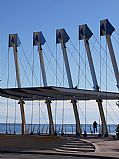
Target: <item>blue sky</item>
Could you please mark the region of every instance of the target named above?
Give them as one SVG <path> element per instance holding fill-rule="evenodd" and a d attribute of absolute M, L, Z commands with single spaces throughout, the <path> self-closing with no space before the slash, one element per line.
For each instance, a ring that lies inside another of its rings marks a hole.
<path fill-rule="evenodd" d="M 31 38 L 30 38 L 33 31 L 42 30 L 46 35 L 49 41 L 54 40 L 55 40 L 55 30 L 62 27 L 66 28 L 68 32 L 70 32 L 71 35 L 77 32 L 77 28 L 79 24 L 87 23 L 91 27 L 93 31 L 96 35 L 98 34 L 99 26 L 99 20 L 102 19 L 108 18 L 113 24 L 116 28 L 119 28 L 118 17 L 118 7 L 119 3 L 118 0 L 113 1 L 113 0 L 107 1 L 109 0 L 99 0 L 101 1 L 92 0 L 90 1 L 86 0 L 80 1 L 82 0 L 59 0 L 61 1 L 55 0 L 10 0 L 12 1 L 4 0 L 0 0 L 0 20 L 1 22 L 0 33 L 5 36 L 9 33 L 12 33 L 17 32 L 22 36 L 24 40 L 29 39 L 26 43 L 30 42 Z"/>
<path fill-rule="evenodd" d="M 32 50 L 32 33 L 35 31 L 43 31 L 45 37 L 52 51 L 54 51 L 55 43 L 55 30 L 59 28 L 65 28 L 70 36 L 72 41 L 73 41 L 74 45 L 77 43 L 78 37 L 78 25 L 82 24 L 87 23 L 99 41 L 99 21 L 102 19 L 108 18 L 113 25 L 114 25 L 117 30 L 119 30 L 119 19 L 118 21 L 119 1 L 117 0 L 9 0 L 0 0 L 0 61 L 2 66 L 0 69 L 1 73 L 7 56 L 8 48 L 8 34 L 13 33 L 18 33 L 24 49 L 27 56 L 29 57 Z M 10 56 L 10 75 L 11 73 L 10 80 L 12 84 L 14 74 L 13 67 L 14 69 L 13 60 L 13 56 Z M 109 90 L 116 90 L 116 82 L 114 77 L 112 77 L 112 85 L 109 78 Z M 93 55 L 95 61 L 94 63 L 97 70 L 97 76 L 99 76 L 99 62 L 95 60 L 98 59 L 94 50 Z M 74 78 L 75 72 L 75 68 L 73 64 L 73 60 L 71 59 L 71 66 L 73 76 L 74 84 L 75 86 L 77 83 L 75 76 Z M 6 85 L 4 81 L 7 79 L 7 69 L 6 67 L 3 80 L 1 82 L 1 87 L 5 87 Z M 44 46 L 44 51 L 46 52 L 49 59 L 50 59 L 50 54 L 48 48 Z M 47 73 L 48 75 L 51 70 L 48 65 L 48 61 L 44 61 L 46 62 Z M 48 80 L 50 84 L 55 80 L 48 76 Z M 38 67 L 39 60 L 36 54 L 36 67 Z M 19 50 L 21 58 L 22 58 L 23 49 L 22 51 L 21 47 Z M 62 66 L 62 60 L 59 54 L 59 62 Z M 36 68 L 36 75 L 39 79 L 39 72 Z M 92 117 L 93 112 L 88 116 L 91 118 L 90 123 L 94 120 L 90 117 Z M 88 77 L 93 87 L 90 74 Z M 117 60 L 119 59 L 117 51 L 116 53 Z M 25 68 L 28 66 L 24 60 Z M 116 45 L 116 50 L 118 50 L 119 45 Z M 10 50 L 10 55 L 13 55 L 12 50 Z M 74 49 L 69 47 L 72 53 Z M 93 108 L 91 109 L 97 111 L 97 109 Z M 119 37 L 116 34 L 115 36 L 119 39 Z M 98 120 L 98 116 L 94 117 Z M 82 47 L 83 52 L 84 52 L 83 45 Z M 119 120 L 113 119 L 117 122 Z M 52 58 L 50 62 L 53 62 Z M 111 64 L 109 60 L 109 66 Z M 59 77 L 61 81 L 62 77 Z M 82 77 L 82 81 L 85 79 Z M 109 123 L 112 123 L 111 119 Z M 105 72 L 103 69 L 102 73 Z M 96 43 L 97 48 L 99 48 Z M 21 70 L 23 74 L 23 70 L 21 69 Z M 93 105 L 92 103 L 88 105 Z M 94 39 L 91 40 L 94 42 Z M 78 45 L 75 46 L 78 48 Z M 34 51 L 37 52 L 37 49 Z M 31 78 L 31 76 L 27 75 Z M 91 87 L 86 86 L 89 88 Z M 105 42 L 104 45 L 105 48 Z M 59 46 L 58 49 L 59 51 Z M 54 55 L 55 57 L 55 52 Z M 82 68 L 83 70 L 83 65 Z M 104 56 L 105 59 L 105 55 Z"/>
<path fill-rule="evenodd" d="M 3 58 L 2 62 L 4 63 L 6 55 L 8 51 L 8 34 L 13 33 L 18 33 L 24 49 L 27 55 L 29 56 L 29 55 L 32 51 L 32 35 L 33 31 L 42 31 L 52 51 L 54 51 L 55 43 L 55 32 L 57 28 L 65 28 L 74 44 L 77 43 L 78 39 L 78 25 L 81 24 L 87 23 L 96 37 L 97 37 L 99 41 L 99 21 L 102 19 L 108 18 L 118 31 L 119 26 L 118 19 L 118 0 L 113 1 L 111 0 L 110 1 L 106 0 L 99 1 L 93 0 L 89 1 L 83 0 L 84 1 L 78 0 L 59 0 L 61 1 L 55 0 L 10 0 L 12 1 L 4 0 L 0 0 L 0 19 L 1 23 L 0 30 L 0 38 L 1 44 L 0 48 Z M 93 55 L 95 61 L 95 51 Z M 95 62 L 95 65 L 97 65 L 97 62 Z M 73 48 L 71 51 L 74 52 Z M 73 69 L 72 67 L 72 73 L 73 71 L 74 67 Z M 47 55 L 49 55 L 48 52 Z"/>

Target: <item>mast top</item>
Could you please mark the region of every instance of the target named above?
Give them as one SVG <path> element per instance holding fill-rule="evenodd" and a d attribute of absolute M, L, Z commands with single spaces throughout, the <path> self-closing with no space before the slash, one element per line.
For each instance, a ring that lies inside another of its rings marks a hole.
<path fill-rule="evenodd" d="M 63 42 L 64 43 L 68 42 L 70 38 L 64 28 L 62 29 L 57 29 L 56 32 L 56 44 L 59 43 Z"/>
<path fill-rule="evenodd" d="M 88 40 L 90 37 L 91 39 L 91 37 L 93 34 L 91 30 L 89 28 L 87 24 L 82 24 L 84 25 L 79 25 L 79 40 L 83 40 L 84 39 Z"/>
<path fill-rule="evenodd" d="M 46 40 L 41 31 L 39 32 L 33 32 L 33 46 L 40 44 L 40 45 L 44 45 L 46 41 Z"/>
<path fill-rule="evenodd" d="M 21 43 L 19 37 L 17 33 L 15 34 L 9 34 L 9 47 L 13 47 L 15 45 L 17 47 L 19 47 Z"/>
<path fill-rule="evenodd" d="M 109 21 L 108 19 L 103 19 L 105 20 L 101 20 L 100 23 L 100 36 L 109 35 L 111 35 L 115 30 L 115 29 Z"/>

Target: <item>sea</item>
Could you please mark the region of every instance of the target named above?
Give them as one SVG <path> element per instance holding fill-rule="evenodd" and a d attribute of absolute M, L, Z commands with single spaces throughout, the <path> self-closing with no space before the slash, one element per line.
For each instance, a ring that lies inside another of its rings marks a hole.
<path fill-rule="evenodd" d="M 3 134 L 5 133 L 10 134 L 21 134 L 21 124 L 19 123 L 0 123 L 0 133 Z M 30 133 L 37 134 L 49 134 L 49 125 L 47 124 L 26 124 L 26 131 L 29 135 Z M 60 135 L 60 134 L 64 133 L 62 134 L 75 134 L 76 130 L 76 125 L 74 124 L 56 124 L 55 127 L 56 133 Z M 89 134 L 93 133 L 93 128 L 92 124 L 81 124 L 82 133 L 84 133 L 86 131 L 87 134 Z M 113 124 L 109 124 L 107 125 L 108 129 L 108 133 L 114 135 L 116 134 L 116 129 L 117 125 Z M 97 130 L 97 134 L 101 132 L 101 127 L 102 126 L 98 125 Z"/>

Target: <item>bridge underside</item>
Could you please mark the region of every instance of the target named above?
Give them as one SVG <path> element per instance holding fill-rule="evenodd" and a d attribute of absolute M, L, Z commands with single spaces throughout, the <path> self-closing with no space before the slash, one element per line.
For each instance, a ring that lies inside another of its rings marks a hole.
<path fill-rule="evenodd" d="M 67 100 L 95 100 L 99 99 L 106 100 L 106 99 L 111 100 L 118 100 L 119 98 L 119 93 L 111 92 L 98 91 L 92 90 L 87 90 L 71 88 L 56 87 L 52 86 L 49 86 L 45 87 L 34 87 L 18 88 L 0 89 L 0 96 L 3 97 L 12 99 L 17 100 L 31 101 L 32 100 Z"/>

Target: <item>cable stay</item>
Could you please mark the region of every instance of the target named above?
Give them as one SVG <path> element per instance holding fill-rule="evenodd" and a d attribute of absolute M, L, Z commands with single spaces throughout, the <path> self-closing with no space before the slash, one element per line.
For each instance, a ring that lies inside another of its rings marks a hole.
<path fill-rule="evenodd" d="M 80 75 L 79 81 L 80 81 L 83 74 L 84 78 L 85 78 L 85 72 L 84 74 L 85 70 L 85 67 L 84 68 L 84 69 L 81 69 L 81 65 L 80 67 L 79 62 L 76 62 L 78 61 L 74 58 L 73 53 L 75 53 L 75 52 L 71 53 L 69 49 L 67 48 L 72 57 L 79 68 L 80 72 L 81 72 Z M 85 63 L 85 58 L 83 58 L 83 57 L 79 52 L 73 43 L 71 39 L 70 40 L 71 44 L 76 52 L 79 57 L 78 60 L 80 57 L 80 65 L 82 61 L 83 62 L 85 66 Z M 88 79 L 86 79 L 91 88 L 93 88 L 92 85 L 87 77 L 86 78 Z M 86 61 L 86 68 L 89 73 L 90 73 L 90 70 Z"/>
<path fill-rule="evenodd" d="M 80 87 L 80 75 L 81 71 L 80 73 L 81 64 L 81 60 L 80 55 L 81 57 L 80 46 L 80 40 L 79 42 L 79 50 L 78 63 L 78 72 L 77 85 L 79 89 Z"/>
<path fill-rule="evenodd" d="M 6 134 L 8 134 L 8 100 L 10 99 L 7 99 L 7 103 L 6 114 Z"/>
<path fill-rule="evenodd" d="M 114 125 L 116 125 L 110 114 L 107 112 L 108 115 L 112 121 Z M 105 106 L 104 109 L 106 109 Z"/>
<path fill-rule="evenodd" d="M 64 99 L 63 101 L 62 114 L 62 120 L 61 131 L 61 135 L 64 135 Z"/>
<path fill-rule="evenodd" d="M 93 47 L 95 50 L 98 55 L 99 53 L 100 59 L 106 66 L 112 75 L 114 75 L 114 73 L 108 64 L 106 64 L 106 62 L 102 56 L 103 54 L 100 55 L 100 53 L 93 43 L 90 41 L 90 43 Z M 106 53 L 106 49 L 104 49 L 104 47 L 102 45 L 94 35 L 93 36 L 95 39 L 97 43 L 100 47 L 100 51 L 101 50 L 105 53 Z M 106 58 L 108 58 L 110 61 L 110 58 L 108 54 L 107 53 Z M 100 42 L 101 40 L 101 35 L 100 37 Z M 102 83 L 103 85 L 105 84 L 103 83 Z M 110 76 L 111 78 L 111 75 Z"/>
<path fill-rule="evenodd" d="M 32 104 L 31 108 L 32 106 L 31 111 L 31 130 L 30 134 L 33 135 L 34 131 L 33 130 L 33 114 L 34 108 L 33 101 L 32 99 L 32 102 L 31 106 Z M 32 86 L 33 88 L 34 80 L 34 47 L 33 50 L 33 52 L 32 56 L 33 54 L 32 59 Z"/>
<path fill-rule="evenodd" d="M 21 47 L 23 51 L 25 58 L 27 61 L 29 67 L 32 72 L 32 70 L 33 69 L 30 63 L 30 61 L 27 56 L 23 47 L 21 43 Z M 37 85 L 39 85 L 39 83 L 37 77 L 36 78 L 35 74 L 33 74 L 34 79 Z M 26 70 L 25 73 L 27 71 L 28 67 L 26 65 Z M 30 57 L 33 53 L 32 51 L 31 54 L 29 57 L 30 59 Z M 27 76 L 29 76 L 28 74 Z M 32 85 L 32 84 L 31 83 L 31 85 Z"/>
<path fill-rule="evenodd" d="M 33 135 L 33 102 L 32 100 L 31 109 L 31 130 L 30 135 Z"/>
<path fill-rule="evenodd" d="M 57 99 L 55 102 L 55 135 L 57 135 Z M 58 81 L 57 75 L 58 77 L 58 72 L 57 59 L 57 44 L 56 47 L 56 58 L 55 56 L 56 62 L 56 82 L 55 80 L 56 83 L 55 84 L 57 88 L 57 81 L 58 83 L 57 79 Z"/>
<path fill-rule="evenodd" d="M 63 101 L 62 114 L 62 120 L 61 131 L 61 135 L 64 135 L 64 98 L 63 100 L 62 103 Z M 64 86 L 64 62 L 63 64 L 63 88 Z"/>
<path fill-rule="evenodd" d="M 94 44 L 90 41 L 90 43 L 93 47 L 98 55 L 99 55 L 101 60 L 105 65 L 106 63 L 103 57 L 102 58 L 102 53 L 100 57 L 100 55 L 100 51 L 98 51 Z M 109 66 L 108 64 L 107 67 L 111 73 L 113 76 L 114 74 L 110 67 Z M 102 45 L 100 45 L 100 50 L 102 50 L 101 47 L 102 49 Z M 105 50 L 103 50 L 104 52 L 105 54 Z"/>
<path fill-rule="evenodd" d="M 106 68 L 108 68 L 107 72 L 108 71 L 110 71 L 111 75 L 110 73 L 110 78 L 113 80 L 111 77 L 113 77 L 111 76 L 115 74 L 114 73 L 106 62 L 102 56 L 101 51 L 102 49 L 103 48 L 104 53 L 106 54 L 106 50 L 105 52 L 103 47 L 102 47 L 101 43 L 101 36 L 100 39 L 100 46 L 99 44 L 100 48 L 100 53 L 95 46 L 93 45 L 95 44 L 92 44 L 91 40 L 90 43 L 93 47 L 98 55 L 99 55 L 100 62 L 99 66 L 100 64 L 99 68 L 100 66 L 100 75 L 99 79 L 100 83 L 100 92 L 102 89 L 102 85 L 104 89 L 105 87 L 106 89 L 106 86 L 104 82 L 103 82 L 101 78 L 102 66 L 101 66 L 103 61 L 104 65 L 105 63 Z M 109 73 L 108 72 L 108 74 L 109 74 Z"/>
<path fill-rule="evenodd" d="M 39 121 L 38 125 L 37 134 L 40 135 L 41 133 L 41 101 L 39 99 L 38 103 L 38 107 L 39 109 L 38 110 L 39 114 L 38 112 L 39 117 Z M 41 85 L 41 79 L 42 81 L 41 77 L 42 79 L 41 71 L 41 67 L 40 70 L 40 87 Z M 40 66 L 40 63 L 39 64 Z"/>
<path fill-rule="evenodd" d="M 43 51 L 44 54 L 46 59 L 48 62 L 48 63 L 52 70 L 56 78 L 56 74 L 55 70 L 52 65 L 45 52 Z M 57 78 L 58 83 L 59 81 L 59 86 L 61 86 L 61 81 Z M 65 79 L 66 84 L 67 82 L 67 80 Z M 63 73 L 62 72 L 62 74 L 63 74 Z"/>
<path fill-rule="evenodd" d="M 67 49 L 71 56 L 72 57 L 79 68 L 80 72 L 79 81 L 80 83 L 81 77 L 82 74 L 84 77 L 85 78 L 86 78 L 86 79 L 91 88 L 93 88 L 92 85 L 87 77 L 86 77 L 85 72 L 85 67 L 84 65 L 84 70 L 82 70 L 80 66 L 76 60 L 73 55 L 70 51 L 71 50 Z M 85 63 L 84 64 L 85 66 Z M 87 65 L 86 66 L 87 68 Z"/>
<path fill-rule="evenodd" d="M 8 101 L 9 99 L 7 97 L 7 101 L 6 114 L 6 134 L 8 134 Z M 9 47 L 8 50 L 8 57 L 7 70 L 7 89 L 9 85 Z"/>
<path fill-rule="evenodd" d="M 16 117 L 17 119 L 16 114 L 16 105 L 17 107 L 16 102 L 15 100 L 14 109 L 14 134 L 16 134 Z"/>
<path fill-rule="evenodd" d="M 82 55 L 81 57 L 81 55 L 73 43 L 71 39 L 70 40 L 71 44 L 76 52 L 74 53 L 77 53 L 78 56 L 80 56 L 80 61 L 82 61 L 85 65 L 85 57 L 84 59 Z M 86 67 L 88 71 L 89 73 L 90 71 L 90 70 L 86 65 Z"/>
<path fill-rule="evenodd" d="M 59 86 L 60 87 L 62 84 L 63 79 L 61 79 L 61 81 L 59 80 L 58 76 L 60 72 L 62 77 L 63 76 L 63 72 L 61 66 L 59 65 L 59 60 L 58 59 L 56 59 L 56 57 L 53 55 L 53 52 L 51 50 L 48 44 L 46 41 L 46 45 L 48 47 L 48 49 L 51 54 L 52 57 L 52 56 L 56 64 L 57 63 L 57 71 L 58 72 L 56 76 L 56 70 L 53 68 L 53 65 L 51 63 L 50 59 L 47 57 L 47 54 L 43 51 L 44 54 L 49 65 L 51 68 L 56 78 L 57 78 L 57 86 Z M 64 77 L 64 80 L 66 84 L 68 84 L 67 80 L 66 80 L 66 78 Z M 56 45 L 56 48 L 57 48 L 57 45 Z M 58 83 L 59 82 L 59 84 Z M 60 62 L 61 63 L 61 62 Z M 59 71 L 59 72 L 58 71 Z"/>
<path fill-rule="evenodd" d="M 109 102 L 107 101 L 108 104 L 112 110 L 119 122 L 119 117 L 118 116 L 114 110 Z"/>
<path fill-rule="evenodd" d="M 48 47 L 48 49 L 51 54 L 51 55 L 56 63 L 57 65 L 57 72 L 59 70 L 62 76 L 63 74 L 62 68 L 60 67 L 58 58 L 56 57 L 55 59 L 55 56 L 53 54 L 52 50 L 50 48 L 46 40 L 46 45 Z M 50 66 L 51 65 L 50 67 L 51 67 L 52 71 L 53 71 L 53 73 L 54 73 L 55 77 L 57 77 L 57 80 L 59 82 L 59 86 L 61 86 L 61 83 L 58 78 L 57 75 L 58 76 L 58 74 L 56 74 L 55 70 L 53 69 L 53 67 L 52 67 L 51 63 L 48 58 L 46 52 L 45 55 Z M 67 81 L 66 78 L 64 77 L 64 79 L 67 84 Z M 57 45 L 56 45 L 56 51 L 57 51 Z M 56 59 L 57 58 L 57 59 Z"/>
<path fill-rule="evenodd" d="M 14 123 L 13 129 L 13 133 L 16 134 L 16 121 L 17 117 L 16 114 L 17 116 L 16 112 L 17 114 L 16 106 L 17 108 L 16 101 L 15 99 L 14 108 L 14 119 L 13 123 Z M 16 78 L 15 80 L 15 88 L 16 86 Z"/>
<path fill-rule="evenodd" d="M 27 81 L 30 85 L 31 86 L 32 85 L 29 79 L 29 76 L 27 75 L 27 71 L 24 66 L 20 58 L 19 59 L 20 63 L 23 69 L 25 76 L 26 74 Z M 22 82 L 23 84 L 23 79 Z"/>
<path fill-rule="evenodd" d="M 85 116 L 85 128 L 84 135 L 85 137 L 87 133 L 86 126 L 86 114 L 87 116 L 86 111 L 86 99 L 85 100 L 85 114 L 84 112 Z M 87 75 L 86 68 L 86 47 L 85 50 L 85 91 L 86 89 L 86 79 Z M 86 96 L 85 94 L 85 99 L 86 97 Z"/>
<path fill-rule="evenodd" d="M 0 82 L 3 81 L 5 73 L 5 70 L 7 65 L 8 57 L 6 57 L 5 63 L 3 67 L 3 70 L 1 74 Z"/>

